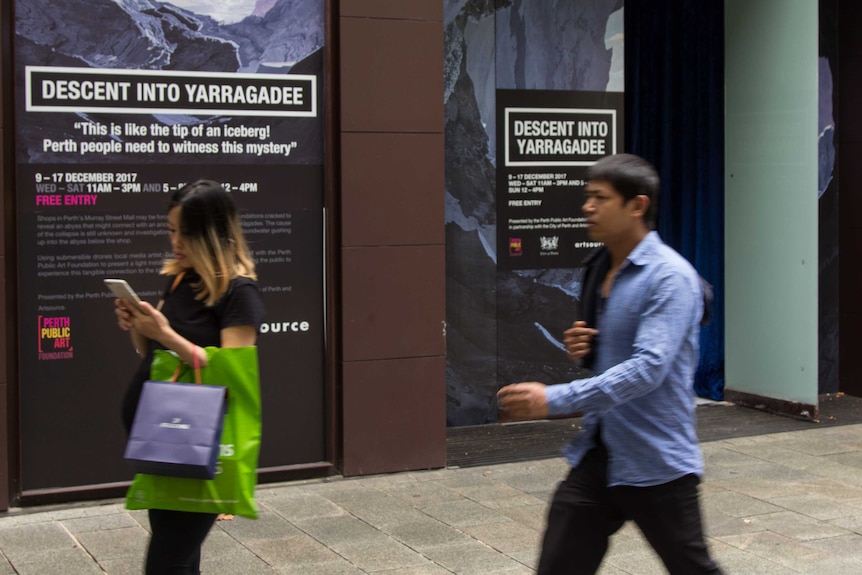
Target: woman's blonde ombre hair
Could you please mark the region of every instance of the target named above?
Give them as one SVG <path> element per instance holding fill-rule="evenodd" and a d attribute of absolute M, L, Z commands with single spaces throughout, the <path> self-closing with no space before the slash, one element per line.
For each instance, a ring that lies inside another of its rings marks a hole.
<path fill-rule="evenodd" d="M 194 263 L 194 269 L 202 279 L 195 286 L 196 298 L 211 306 L 225 295 L 232 280 L 238 277 L 245 277 L 256 280 L 255 267 L 243 235 L 238 214 L 230 194 L 217 182 L 209 180 L 199 180 L 184 186 L 175 193 L 171 199 L 169 211 L 179 206 L 179 232 L 186 252 Z M 160 273 L 166 275 L 176 275 L 186 270 L 174 258 L 166 260 Z"/>

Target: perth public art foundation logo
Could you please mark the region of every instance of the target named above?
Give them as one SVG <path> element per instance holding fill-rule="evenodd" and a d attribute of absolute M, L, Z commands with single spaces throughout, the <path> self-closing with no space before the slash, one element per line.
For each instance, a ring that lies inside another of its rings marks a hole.
<path fill-rule="evenodd" d="M 38 331 L 39 335 L 38 346 L 38 360 L 72 359 L 73 355 L 73 348 L 71 344 L 71 322 L 69 316 L 38 316 Z"/>
<path fill-rule="evenodd" d="M 509 256 L 521 256 L 523 253 L 523 242 L 522 238 L 509 237 Z"/>

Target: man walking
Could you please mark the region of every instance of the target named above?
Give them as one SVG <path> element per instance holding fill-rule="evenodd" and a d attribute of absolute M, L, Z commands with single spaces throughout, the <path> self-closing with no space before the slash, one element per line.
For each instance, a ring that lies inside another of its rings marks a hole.
<path fill-rule="evenodd" d="M 588 258 L 582 289 L 582 318 L 566 331 L 564 340 L 571 357 L 594 369 L 596 376 L 557 385 L 527 382 L 504 386 L 498 393 L 502 420 L 536 419 L 585 412 L 584 429 L 563 451 L 572 469 L 556 490 L 550 509 L 538 571 L 538 575 L 576 575 L 596 573 L 606 552 L 610 536 L 628 520 L 635 522 L 672 575 L 722 574 L 710 557 L 703 535 L 698 488 L 704 465 L 695 429 L 693 379 L 699 355 L 699 326 L 703 313 L 703 295 L 699 275 L 685 259 L 663 243 L 653 228 L 660 180 L 652 165 L 637 156 L 621 154 L 604 158 L 588 169 L 584 211 L 590 237 L 605 245 Z"/>

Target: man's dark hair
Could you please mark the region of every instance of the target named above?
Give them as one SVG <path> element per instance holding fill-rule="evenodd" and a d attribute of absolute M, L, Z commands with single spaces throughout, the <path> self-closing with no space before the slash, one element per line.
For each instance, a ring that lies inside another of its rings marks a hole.
<path fill-rule="evenodd" d="M 639 195 L 646 195 L 650 200 L 650 205 L 644 216 L 644 222 L 651 230 L 654 226 L 658 206 L 659 186 L 660 181 L 656 170 L 650 163 L 638 156 L 630 154 L 616 154 L 603 158 L 591 166 L 587 168 L 586 177 L 587 181 L 603 181 L 608 183 L 622 196 L 625 203 Z"/>

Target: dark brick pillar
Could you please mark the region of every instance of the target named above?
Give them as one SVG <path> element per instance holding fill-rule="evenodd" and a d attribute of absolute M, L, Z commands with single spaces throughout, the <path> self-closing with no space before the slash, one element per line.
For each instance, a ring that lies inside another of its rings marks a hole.
<path fill-rule="evenodd" d="M 0 510 L 8 509 L 10 501 L 10 442 L 13 438 L 17 443 L 17 430 L 12 434 L 14 418 L 9 417 L 10 359 L 13 355 L 15 347 L 9 347 L 10 331 L 15 328 L 8 315 L 8 298 L 7 281 L 14 281 L 14 276 L 8 275 L 9 263 L 8 254 L 14 253 L 14 243 L 11 237 L 9 222 L 14 221 L 14 190 L 11 184 L 14 165 L 12 159 L 13 147 L 8 145 L 12 128 L 9 122 L 11 118 L 12 94 L 11 86 L 13 82 L 11 55 L 11 41 L 12 25 L 9 2 L 0 7 L 0 200 L 0 272 L 0 335 Z"/>
<path fill-rule="evenodd" d="M 439 0 L 340 0 L 338 12 L 338 90 L 340 153 L 340 194 L 341 326 L 342 472 L 351 475 L 440 467 L 445 465 L 445 276 L 444 223 L 443 2 Z"/>
<path fill-rule="evenodd" d="M 858 263 L 862 258 L 862 221 L 859 216 L 862 211 L 862 164 L 859 160 L 862 154 L 862 77 L 858 74 L 862 63 L 862 39 L 857 31 L 862 22 L 862 4 L 851 0 L 840 0 L 838 19 L 839 48 L 838 53 L 839 65 L 834 88 L 839 93 L 836 117 L 838 138 L 839 224 L 839 250 L 840 254 L 839 285 L 839 390 L 852 395 L 862 396 L 862 364 L 855 361 L 862 339 L 859 328 L 862 317 L 862 299 L 858 296 L 862 285 L 862 267 Z"/>

